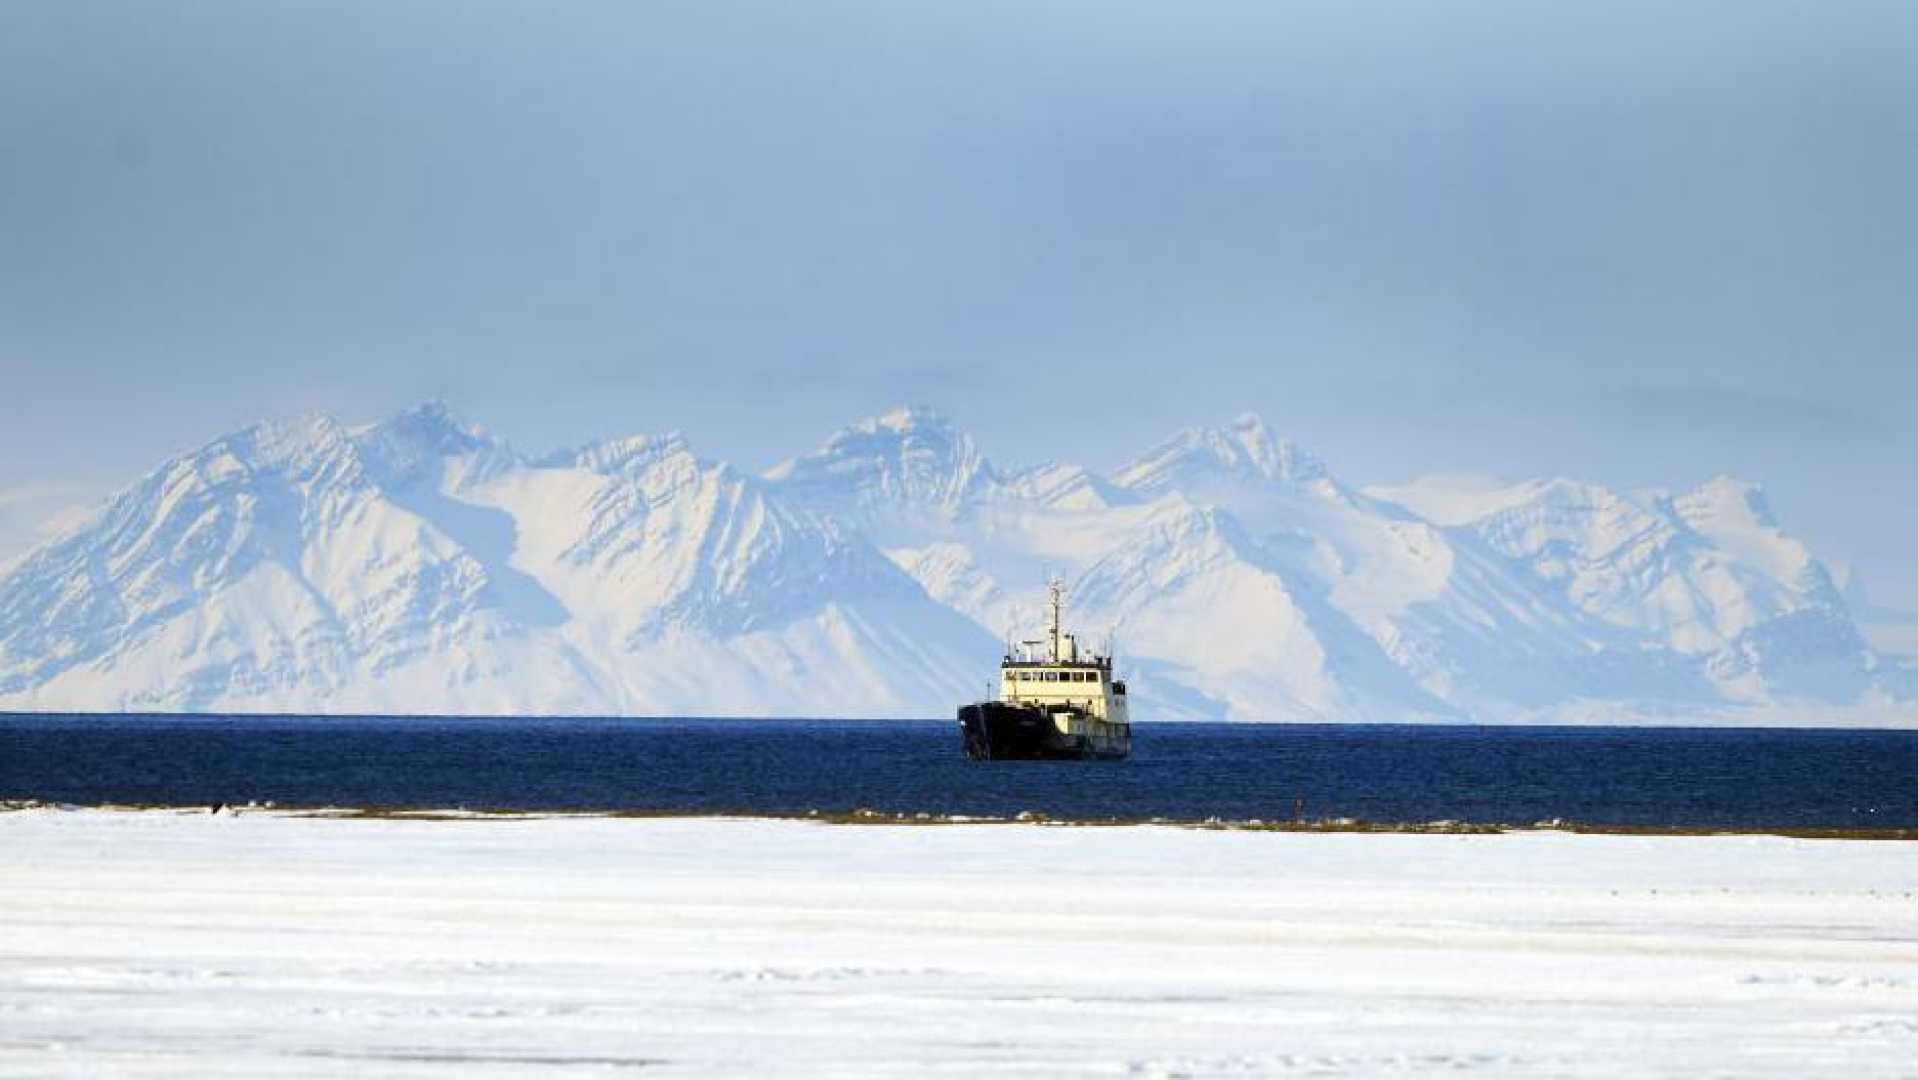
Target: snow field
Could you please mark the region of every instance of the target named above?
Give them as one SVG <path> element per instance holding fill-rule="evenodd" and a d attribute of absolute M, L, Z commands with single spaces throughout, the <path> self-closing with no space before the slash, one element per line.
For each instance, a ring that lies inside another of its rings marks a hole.
<path fill-rule="evenodd" d="M 1896 842 L 1518 834 L 1487 836 L 1250 833 L 1156 827 L 836 826 L 769 820 L 567 818 L 427 821 L 32 809 L 0 817 L 0 1076 L 646 1075 L 651 1076 L 1790 1076 L 1918 1076 L 1918 846 Z"/>

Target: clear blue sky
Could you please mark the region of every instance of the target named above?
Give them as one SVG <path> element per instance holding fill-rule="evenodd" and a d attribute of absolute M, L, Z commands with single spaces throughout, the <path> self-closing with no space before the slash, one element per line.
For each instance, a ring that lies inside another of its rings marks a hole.
<path fill-rule="evenodd" d="M 1687 484 L 1724 470 L 1765 481 L 1787 523 L 1831 557 L 1856 560 L 1885 598 L 1918 605 L 1915 407 L 1918 379 L 1918 4 L 1884 3 L 998 3 L 163 3 L 12 0 L 0 25 L 0 515 L 12 490 L 114 487 L 174 451 L 260 417 L 317 408 L 362 421 L 432 396 L 533 450 L 600 434 L 682 427 L 705 453 L 760 467 L 855 417 L 909 399 L 942 407 L 1008 461 L 1069 457 L 1108 467 L 1173 428 L 1256 409 L 1362 484 L 1435 471 L 1562 472 L 1620 484 Z"/>

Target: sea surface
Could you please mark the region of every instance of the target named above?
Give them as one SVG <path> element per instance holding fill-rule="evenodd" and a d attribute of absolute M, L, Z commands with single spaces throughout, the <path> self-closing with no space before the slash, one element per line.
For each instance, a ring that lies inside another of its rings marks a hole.
<path fill-rule="evenodd" d="M 177 806 L 274 802 L 280 806 L 836 814 L 865 809 L 886 813 L 1007 817 L 1029 812 L 1053 818 L 1418 823 L 1532 824 L 1550 820 L 1592 825 L 1751 828 L 1910 828 L 1918 825 L 1918 731 L 1175 724 L 1135 724 L 1134 756 L 1117 763 L 970 762 L 963 758 L 955 723 L 921 721 L 0 715 L 0 799 Z"/>

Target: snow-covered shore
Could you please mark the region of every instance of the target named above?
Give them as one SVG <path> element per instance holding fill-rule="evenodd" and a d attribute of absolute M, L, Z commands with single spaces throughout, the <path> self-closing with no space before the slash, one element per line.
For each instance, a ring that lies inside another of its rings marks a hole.
<path fill-rule="evenodd" d="M 0 814 L 0 1075 L 488 1075 L 493 1074 L 1106 1076 L 1409 1075 L 1910 1077 L 1918 1074 L 1918 844 L 1760 837 L 1322 834 L 999 825 L 841 826 L 762 820 L 569 818 L 425 821 L 41 809 Z"/>

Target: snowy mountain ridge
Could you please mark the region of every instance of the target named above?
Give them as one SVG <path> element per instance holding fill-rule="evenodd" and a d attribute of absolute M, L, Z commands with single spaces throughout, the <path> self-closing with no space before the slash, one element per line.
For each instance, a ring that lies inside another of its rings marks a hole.
<path fill-rule="evenodd" d="M 1254 415 L 1178 433 L 1108 476 L 1071 462 L 1003 469 L 938 412 L 914 406 L 852 424 L 759 477 L 698 456 L 681 434 L 619 436 L 532 458 L 433 403 L 354 429 L 321 415 L 257 424 L 164 463 L 81 522 L 0 571 L 0 709 L 579 714 L 943 716 L 984 689 L 1005 639 L 1033 632 L 1038 585 L 1049 572 L 1067 577 L 1076 627 L 1115 638 L 1143 719 L 1918 723 L 1918 676 L 1866 645 L 1834 575 L 1782 527 L 1757 486 L 1722 477 L 1687 492 L 1624 493 L 1560 478 L 1508 484 L 1442 476 L 1399 488 L 1353 489 Z"/>

